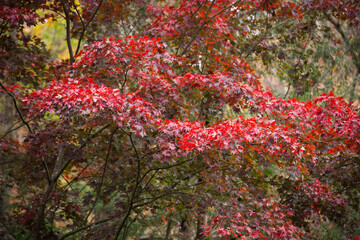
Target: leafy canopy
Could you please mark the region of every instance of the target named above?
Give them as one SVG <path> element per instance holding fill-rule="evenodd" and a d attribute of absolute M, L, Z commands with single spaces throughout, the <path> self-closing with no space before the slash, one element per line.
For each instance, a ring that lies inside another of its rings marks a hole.
<path fill-rule="evenodd" d="M 186 239 L 186 228 L 194 228 L 197 239 L 220 237 L 226 239 L 306 239 L 320 236 L 313 228 L 326 220 L 338 225 L 349 239 L 359 233 L 354 223 L 360 219 L 346 217 L 351 213 L 359 213 L 359 182 L 360 117 L 358 107 L 331 92 L 304 101 L 280 98 L 262 87 L 257 68 L 264 70 L 274 64 L 280 69 L 288 65 L 279 63 L 282 54 L 308 40 L 315 46 L 315 34 L 322 31 L 310 23 L 325 21 L 324 15 L 355 28 L 359 25 L 359 1 L 316 0 L 298 1 L 273 0 L 269 1 L 226 0 L 168 1 L 64 1 L 5 2 L 0 6 L 2 62 L 7 63 L 0 70 L 2 94 L 12 98 L 19 117 L 1 139 L 1 183 L 6 183 L 1 191 L 13 192 L 0 215 L 4 233 L 20 238 L 43 239 L 63 239 L 72 236 L 78 239 L 117 239 L 142 235 L 140 224 L 158 237 L 169 239 L 170 235 Z M 41 41 L 22 35 L 25 28 L 63 17 L 65 21 L 65 36 L 70 58 L 59 63 L 51 60 Z M 23 126 L 28 128 L 22 141 L 8 137 L 8 133 Z M 301 92 L 309 86 L 293 77 L 290 83 Z M 179 230 L 172 230 L 174 220 L 178 222 Z M 73 46 L 71 39 L 77 39 L 77 45 Z"/>

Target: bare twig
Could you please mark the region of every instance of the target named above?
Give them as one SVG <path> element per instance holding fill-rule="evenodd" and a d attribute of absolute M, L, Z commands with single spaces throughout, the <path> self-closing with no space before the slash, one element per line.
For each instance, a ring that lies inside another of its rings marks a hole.
<path fill-rule="evenodd" d="M 349 39 L 341 27 L 341 26 L 338 21 L 337 23 L 325 10 L 323 11 L 324 15 L 328 20 L 335 28 L 341 36 L 345 43 L 348 48 L 349 53 L 350 52 L 353 62 L 356 67 L 356 73 L 352 83 L 352 86 L 350 90 L 350 96 L 349 101 L 351 102 L 354 100 L 355 96 L 355 91 L 360 72 L 360 59 L 356 54 L 351 48 L 351 44 Z"/>
<path fill-rule="evenodd" d="M 1 139 L 5 138 L 6 136 L 12 132 L 13 132 L 19 129 L 24 126 L 26 125 L 23 123 L 18 126 L 14 128 L 12 128 L 14 125 L 9 128 L 8 129 L 0 138 Z"/>
<path fill-rule="evenodd" d="M 20 117 L 22 122 L 26 125 L 30 133 L 32 133 L 32 131 L 29 124 L 28 123 L 24 118 L 21 113 L 19 109 L 17 104 L 16 99 L 13 94 L 9 92 L 7 88 L 0 82 L 0 85 L 3 90 L 12 98 L 15 108 Z"/>
<path fill-rule="evenodd" d="M 97 130 L 93 134 L 89 136 L 85 142 L 81 144 L 82 145 L 78 148 L 78 152 L 79 151 L 84 148 L 87 144 L 91 142 L 91 140 L 97 136 L 103 131 L 111 125 L 110 123 L 103 126 Z M 66 168 L 68 166 L 72 159 L 71 158 L 67 160 L 58 173 L 57 172 L 56 179 L 60 176 L 60 175 Z"/>
<path fill-rule="evenodd" d="M 185 31 L 181 36 L 180 40 L 179 41 L 179 46 L 176 51 L 176 54 L 177 56 L 180 49 L 181 45 L 182 47 L 183 40 L 186 34 L 187 30 L 186 28 Z M 192 20 L 195 15 L 201 8 L 206 2 L 207 1 L 203 1 L 194 12 L 194 14 L 193 12 L 190 17 Z"/>
<path fill-rule="evenodd" d="M 89 217 L 93 211 L 97 202 L 99 197 L 100 197 L 101 190 L 103 183 L 109 158 L 112 144 L 113 138 L 114 135 L 118 128 L 116 127 L 114 131 L 111 134 L 108 149 L 107 154 L 105 160 L 103 172 L 101 178 L 98 189 L 96 197 L 91 209 L 87 215 L 84 221 L 84 222 L 88 222 L 87 221 Z"/>
<path fill-rule="evenodd" d="M 287 90 L 284 96 L 284 99 L 286 99 L 290 89 L 291 85 L 289 82 Z"/>
<path fill-rule="evenodd" d="M 79 53 L 81 42 L 84 36 L 86 31 L 90 24 L 93 20 L 101 6 L 103 2 L 103 0 L 100 0 L 100 1 L 95 11 L 90 19 L 85 26 L 82 31 L 79 38 L 77 47 L 75 53 L 75 57 Z"/>
<path fill-rule="evenodd" d="M 43 163 L 46 173 L 48 182 L 50 185 L 51 179 L 50 172 L 47 164 L 44 158 L 42 157 L 41 156 L 42 165 Z"/>
<path fill-rule="evenodd" d="M 130 31 L 128 35 L 131 35 L 140 21 L 141 17 L 146 10 L 147 9 L 141 10 L 142 12 L 138 14 L 139 17 L 138 18 L 133 25 L 133 26 L 130 30 Z"/>
<path fill-rule="evenodd" d="M 137 157 L 137 168 L 136 181 L 134 189 L 131 196 L 130 201 L 127 212 L 126 213 L 118 229 L 116 234 L 115 239 L 116 240 L 118 239 L 121 232 L 127 220 L 130 215 L 131 211 L 133 210 L 133 206 L 137 190 L 140 183 L 141 165 L 141 159 L 137 149 L 132 138 L 131 134 L 128 135 L 132 146 L 134 150 Z"/>
<path fill-rule="evenodd" d="M 184 50 L 182 51 L 181 55 L 184 55 L 187 51 L 188 49 L 194 41 L 198 35 L 199 33 L 205 25 L 209 22 L 208 19 L 207 19 L 211 9 L 212 8 L 215 1 L 216 0 L 213 0 L 206 13 L 204 20 L 202 24 L 198 29 L 193 37 L 186 46 Z"/>
<path fill-rule="evenodd" d="M 60 237 L 59 240 L 62 240 L 66 238 L 79 232 L 87 229 L 88 228 L 104 223 L 109 221 L 115 218 L 117 216 L 112 216 L 114 217 L 111 217 L 101 220 L 95 222 L 79 228 L 70 232 L 67 233 Z"/>
<path fill-rule="evenodd" d="M 54 169 L 50 178 L 49 182 L 44 189 L 42 197 L 40 201 L 40 206 L 38 211 L 36 215 L 36 219 L 32 231 L 30 238 L 32 240 L 38 240 L 40 235 L 40 233 L 44 219 L 45 219 L 45 211 L 48 200 L 50 195 L 53 190 L 53 189 L 56 184 L 57 180 L 60 175 L 58 174 L 60 166 L 63 161 L 64 155 L 64 148 L 65 147 L 61 146 L 58 153 Z"/>
<path fill-rule="evenodd" d="M 216 13 L 212 16 L 208 18 L 209 13 L 214 3 L 214 0 L 213 0 L 209 8 L 206 13 L 204 20 L 202 24 L 198 29 L 193 37 L 186 46 L 184 50 L 182 51 L 181 55 L 184 55 L 187 51 L 198 35 L 201 30 L 202 30 L 205 25 L 211 21 L 216 17 L 221 14 L 225 11 L 231 8 L 241 1 L 237 1 L 227 7 L 223 8 L 223 9 Z"/>
<path fill-rule="evenodd" d="M 75 0 L 73 5 L 78 17 L 79 17 L 81 23 L 83 28 L 85 28 L 85 24 L 81 15 L 77 8 L 77 7 Z"/>
<path fill-rule="evenodd" d="M 70 62 L 73 63 L 75 61 L 72 47 L 71 42 L 71 27 L 70 16 L 69 11 L 64 1 L 61 1 L 65 15 L 66 25 L 66 40 L 68 48 L 70 58 Z"/>
<path fill-rule="evenodd" d="M 66 186 L 64 186 L 64 190 L 68 187 L 72 188 L 71 187 L 71 184 L 77 180 L 82 174 L 90 165 L 90 163 L 89 163 L 81 170 L 82 171 L 78 173 L 78 175 L 69 182 L 68 182 Z"/>

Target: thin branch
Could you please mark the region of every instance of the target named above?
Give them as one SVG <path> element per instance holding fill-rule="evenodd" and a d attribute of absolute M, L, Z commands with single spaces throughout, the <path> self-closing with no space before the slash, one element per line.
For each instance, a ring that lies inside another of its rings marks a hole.
<path fill-rule="evenodd" d="M 38 240 L 39 238 L 44 219 L 45 219 L 46 215 L 45 214 L 46 206 L 49 199 L 49 197 L 56 183 L 59 176 L 59 171 L 61 175 L 61 173 L 58 169 L 60 168 L 62 161 L 63 163 L 64 153 L 64 146 L 60 146 L 59 152 L 56 159 L 55 166 L 49 181 L 44 190 L 40 201 L 39 208 L 39 209 L 35 217 L 35 222 L 30 237 L 31 240 Z"/>
<path fill-rule="evenodd" d="M 51 181 L 55 183 L 64 170 L 62 168 L 62 164 L 64 159 L 65 153 L 65 147 L 64 145 L 60 145 L 59 150 L 59 152 L 56 159 L 54 169 L 51 176 Z"/>
<path fill-rule="evenodd" d="M 166 234 L 164 240 L 168 240 L 170 239 L 171 229 L 172 219 L 172 215 L 170 212 L 169 217 L 169 219 L 167 225 Z"/>
<path fill-rule="evenodd" d="M 86 31 L 90 24 L 93 20 L 96 15 L 102 4 L 103 0 L 100 0 L 100 1 L 94 13 L 90 19 L 87 23 L 85 27 L 83 27 L 83 29 L 79 38 L 77 48 L 75 54 L 76 57 L 79 52 L 81 43 L 81 42 L 84 36 Z"/>
<path fill-rule="evenodd" d="M 310 144 L 317 144 L 319 143 L 328 144 L 334 141 L 342 141 L 348 139 L 344 137 L 337 137 L 339 138 L 334 138 L 321 140 L 313 141 L 301 141 L 301 143 Z"/>
<path fill-rule="evenodd" d="M 227 10 L 231 8 L 236 5 L 236 4 L 240 2 L 240 1 L 241 0 L 237 1 L 225 8 L 221 10 L 210 18 L 208 19 L 208 23 L 209 22 L 214 19 L 214 18 L 222 13 Z"/>
<path fill-rule="evenodd" d="M 97 131 L 87 138 L 87 139 L 78 149 L 78 151 L 82 149 L 89 143 L 90 143 L 93 138 L 94 138 L 103 131 L 111 125 L 110 123 L 108 124 L 107 124 L 98 129 Z M 69 158 L 57 174 L 55 179 L 57 179 L 60 175 L 66 168 L 71 161 L 73 159 Z"/>
<path fill-rule="evenodd" d="M 349 50 L 354 62 L 354 64 L 357 68 L 358 72 L 360 72 L 360 62 L 354 51 L 353 51 L 350 49 L 351 45 L 350 41 L 341 27 L 339 23 L 335 22 L 335 20 L 328 14 L 324 11 L 323 12 L 324 14 L 328 20 L 332 23 L 343 39 L 347 47 L 349 47 Z"/>
<path fill-rule="evenodd" d="M 74 63 L 75 59 L 74 58 L 73 50 L 71 44 L 71 28 L 70 15 L 68 10 L 64 1 L 61 1 L 65 15 L 66 25 L 66 40 L 68 48 L 70 58 L 70 62 L 73 63 Z"/>
<path fill-rule="evenodd" d="M 104 223 L 109 221 L 115 218 L 117 216 L 112 216 L 114 217 L 111 217 L 101 220 L 98 221 L 87 225 L 79 228 L 70 232 L 67 233 L 60 237 L 59 240 L 62 240 L 66 238 L 79 232 L 87 229 L 88 228 Z"/>
<path fill-rule="evenodd" d="M 62 14 L 59 12 L 49 9 L 48 11 L 50 11 L 56 14 L 65 19 L 66 17 Z"/>
<path fill-rule="evenodd" d="M 126 70 L 124 74 L 124 80 L 121 86 L 121 90 L 123 93 L 123 89 L 127 81 L 127 75 L 129 70 Z"/>
<path fill-rule="evenodd" d="M 136 181 L 134 189 L 132 193 L 128 209 L 125 216 L 120 225 L 117 231 L 115 239 L 116 240 L 118 239 L 121 232 L 133 208 L 134 201 L 138 187 L 140 183 L 139 178 L 140 180 L 141 164 L 141 159 L 136 147 L 133 141 L 131 134 L 128 135 L 132 146 L 134 150 L 138 160 L 137 163 L 137 170 Z M 122 128 L 121 129 L 124 131 Z"/>
<path fill-rule="evenodd" d="M 148 198 L 144 198 L 137 201 L 138 202 L 144 201 L 145 200 L 149 199 L 151 200 L 141 203 L 139 203 L 133 206 L 133 209 L 143 206 L 147 205 L 165 196 L 176 194 L 184 194 L 183 192 L 179 192 L 182 190 L 191 188 L 191 187 L 203 184 L 203 182 L 199 182 L 191 186 L 181 189 L 177 189 L 177 192 L 175 192 L 175 189 L 174 189 L 179 183 L 192 177 L 204 170 L 201 169 L 201 170 L 194 172 L 191 176 L 187 176 L 180 180 L 176 182 L 168 188 L 171 190 L 174 190 L 174 191 L 167 192 L 154 197 Z"/>
<path fill-rule="evenodd" d="M 177 56 L 180 49 L 181 45 L 182 47 L 183 40 L 187 31 L 187 29 L 185 29 L 185 31 L 181 36 L 180 40 L 179 41 L 179 46 L 176 51 L 176 54 Z M 203 1 L 199 6 L 194 12 L 194 14 L 193 12 L 190 17 L 192 20 L 195 15 L 201 8 L 206 2 L 207 1 Z"/>
<path fill-rule="evenodd" d="M 137 214 L 127 226 L 126 226 L 123 237 L 123 240 L 125 240 L 129 229 L 131 225 L 135 222 L 139 215 L 138 212 Z"/>
<path fill-rule="evenodd" d="M 50 220 L 51 219 L 49 222 L 51 222 L 50 232 L 53 232 L 54 230 L 54 225 L 56 225 L 55 220 L 56 213 L 60 207 L 62 205 L 57 205 L 53 210 L 51 216 Z M 67 179 L 65 178 L 64 178 L 65 180 Z"/>
<path fill-rule="evenodd" d="M 5 88 L 5 87 L 0 81 L 0 85 L 3 90 L 12 98 L 15 108 L 20 117 L 22 122 L 26 125 L 30 133 L 33 133 L 30 127 L 30 126 L 26 120 L 25 120 L 20 111 L 17 104 L 16 99 L 13 95 L 13 94 L 9 92 L 7 88 Z"/>
<path fill-rule="evenodd" d="M 80 150 L 84 148 L 87 144 L 91 142 L 92 139 L 96 137 L 96 136 L 107 128 L 112 124 L 108 123 L 97 130 L 92 134 L 88 137 L 86 141 L 82 143 L 82 144 L 79 148 Z"/>
<path fill-rule="evenodd" d="M 108 148 L 106 157 L 103 171 L 101 179 L 99 185 L 96 197 L 91 209 L 87 215 L 84 221 L 84 222 L 88 222 L 87 221 L 89 217 L 93 211 L 97 202 L 99 197 L 100 197 L 101 189 L 104 181 L 104 177 L 105 175 L 108 162 L 108 161 L 110 154 L 113 138 L 114 135 L 118 128 L 116 127 L 114 131 L 111 134 Z"/>
<path fill-rule="evenodd" d="M 84 28 L 85 28 L 85 24 L 82 17 L 81 16 L 80 12 L 78 11 L 77 6 L 75 2 L 75 0 L 73 5 L 78 17 L 79 17 L 81 23 L 83 27 Z"/>
<path fill-rule="evenodd" d="M 339 23 L 335 22 L 335 20 L 327 13 L 325 12 L 327 11 L 323 11 L 324 16 L 331 22 L 329 23 L 332 23 L 342 37 L 346 44 L 347 45 L 349 45 L 349 41 L 346 35 L 342 29 Z"/>
<path fill-rule="evenodd" d="M 140 191 L 139 194 L 143 191 L 141 190 L 145 190 L 151 182 L 152 180 L 155 176 L 159 170 L 156 170 L 152 175 L 148 181 L 145 185 Z"/>
<path fill-rule="evenodd" d="M 12 129 L 13 126 L 10 127 L 0 138 L 1 139 L 5 138 L 6 136 L 12 132 L 13 132 L 26 125 L 23 123 L 22 124 Z M 14 125 L 16 125 L 15 123 Z"/>
<path fill-rule="evenodd" d="M 123 29 L 124 33 L 124 35 L 125 37 L 129 35 L 126 30 L 126 27 L 123 19 L 121 19 L 121 25 Z"/>
<path fill-rule="evenodd" d="M 357 71 L 353 80 L 351 89 L 349 101 L 351 102 L 354 100 L 356 87 L 359 74 L 360 74 L 360 60 L 356 54 L 351 48 L 352 43 L 351 45 L 350 41 L 345 33 L 341 27 L 340 23 L 335 21 L 326 11 L 323 11 L 323 12 L 325 16 L 336 29 L 341 36 L 345 43 L 348 48 L 349 53 L 350 52 L 353 62 L 356 67 Z"/>
<path fill-rule="evenodd" d="M 130 31 L 128 35 L 131 35 L 136 27 L 140 21 L 141 17 L 146 10 L 147 9 L 140 10 L 143 11 L 137 15 L 140 16 L 138 18 L 135 23 L 134 22 L 132 29 L 131 27 Z"/>
<path fill-rule="evenodd" d="M 187 51 L 188 49 L 194 41 L 199 33 L 205 25 L 211 21 L 216 17 L 225 11 L 231 8 L 236 5 L 236 4 L 240 2 L 240 0 L 235 2 L 227 7 L 224 8 L 212 16 L 213 17 L 208 18 L 208 15 L 214 3 L 214 0 L 213 0 L 205 16 L 204 21 L 202 24 L 198 29 L 193 37 L 182 52 L 181 55 L 184 55 Z"/>
<path fill-rule="evenodd" d="M 196 158 L 190 158 L 192 159 L 185 160 L 175 164 L 170 164 L 166 166 L 163 166 L 155 168 L 149 169 L 142 177 L 139 182 L 140 184 L 146 176 L 146 175 L 152 171 L 156 171 L 168 169 L 178 166 L 191 161 Z"/>
<path fill-rule="evenodd" d="M 71 184 L 79 178 L 82 174 L 90 165 L 90 163 L 89 163 L 80 171 L 82 172 L 78 173 L 78 175 L 69 182 L 68 182 L 66 186 L 64 186 L 64 190 L 66 190 L 67 187 L 70 187 L 71 189 Z"/>
<path fill-rule="evenodd" d="M 209 8 L 206 13 L 204 20 L 202 24 L 198 29 L 193 37 L 186 46 L 184 50 L 182 51 L 181 55 L 184 55 L 187 51 L 188 49 L 194 41 L 198 35 L 199 33 L 202 29 L 209 21 L 207 21 L 208 15 L 209 14 L 212 7 L 215 1 L 216 0 L 213 0 L 210 5 Z"/>
<path fill-rule="evenodd" d="M 134 150 L 139 163 L 138 166 L 138 172 L 140 169 L 140 164 L 141 158 L 139 153 L 133 141 L 132 135 L 130 134 L 129 136 L 131 144 Z M 137 183 L 139 179 L 137 177 Z"/>
<path fill-rule="evenodd" d="M 6 30 L 6 28 L 5 28 L 8 23 L 8 21 L 7 21 L 3 23 L 0 28 L 1 28 L 0 37 Z"/>
<path fill-rule="evenodd" d="M 112 124 L 107 124 L 96 130 L 93 134 L 88 137 L 86 141 L 83 142 L 81 146 L 80 146 L 78 150 L 80 150 L 84 148 L 87 144 L 91 142 L 92 139 L 96 137 L 99 133 L 103 131 L 111 125 Z M 76 177 L 69 182 L 64 188 L 65 188 L 69 186 L 80 177 L 85 170 L 91 165 L 89 164 L 87 164 Z M 64 170 L 69 163 L 70 163 L 71 159 L 65 164 L 64 168 Z"/>
<path fill-rule="evenodd" d="M 44 158 L 42 157 L 41 156 L 42 165 L 43 163 L 46 173 L 48 182 L 50 185 L 51 179 L 50 172 L 47 164 Z"/>
<path fill-rule="evenodd" d="M 247 58 L 252 52 L 255 47 L 259 45 L 262 41 L 266 39 L 267 35 L 270 31 L 274 30 L 279 27 L 287 23 L 285 20 L 284 22 L 280 22 L 280 23 L 267 29 L 267 30 L 263 32 L 262 37 L 261 35 L 257 42 L 251 46 L 248 50 L 246 54 L 243 58 Z"/>
<path fill-rule="evenodd" d="M 289 84 L 287 90 L 284 96 L 284 99 L 286 99 L 290 89 L 291 85 L 289 82 Z"/>
<path fill-rule="evenodd" d="M 62 175 L 59 175 L 66 181 L 67 185 L 68 186 L 72 189 L 71 190 L 75 191 L 70 184 L 70 183 L 66 177 Z"/>
<path fill-rule="evenodd" d="M 165 196 L 169 196 L 175 194 L 183 194 L 185 193 L 181 192 L 169 191 L 171 192 L 164 193 L 154 197 L 150 198 L 142 199 L 143 200 L 149 199 L 149 201 L 144 202 L 133 205 L 133 209 L 147 205 L 154 202 L 159 199 Z"/>
<path fill-rule="evenodd" d="M 203 2 L 199 4 L 198 8 L 191 14 L 190 18 L 192 19 L 195 15 L 201 8 L 206 2 L 207 1 L 203 1 Z"/>

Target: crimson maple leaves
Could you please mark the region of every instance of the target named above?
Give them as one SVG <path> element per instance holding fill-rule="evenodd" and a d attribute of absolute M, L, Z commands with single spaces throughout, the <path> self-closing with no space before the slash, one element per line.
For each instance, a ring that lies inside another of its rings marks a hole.
<path fill-rule="evenodd" d="M 29 118 L 34 117 L 41 118 L 46 113 L 53 113 L 60 118 L 64 125 L 72 128 L 80 121 L 88 127 L 94 127 L 114 123 L 128 134 L 134 133 L 152 143 L 158 152 L 149 154 L 161 162 L 180 162 L 185 158 L 204 155 L 203 161 L 214 172 L 209 175 L 207 181 L 217 185 L 219 175 L 213 174 L 230 165 L 239 171 L 249 168 L 256 171 L 256 178 L 261 177 L 261 167 L 274 163 L 281 169 L 293 169 L 296 179 L 309 177 L 307 162 L 315 163 L 325 156 L 357 154 L 360 142 L 359 136 L 360 118 L 355 112 L 356 108 L 330 93 L 306 102 L 279 99 L 260 89 L 257 81 L 258 77 L 247 65 L 240 61 L 237 70 L 241 75 L 221 71 L 208 75 L 187 73 L 178 77 L 170 67 L 179 63 L 181 58 L 168 54 L 160 39 L 134 36 L 124 40 L 106 39 L 88 46 L 81 52 L 68 74 L 83 76 L 54 81 L 48 87 L 32 93 L 23 100 L 24 104 L 30 104 Z M 256 192 L 252 192 L 254 198 L 248 198 L 252 183 L 242 186 L 243 191 L 233 190 L 227 194 L 245 198 L 249 205 L 264 211 L 255 213 L 251 208 L 244 212 L 238 206 L 237 200 L 232 200 L 234 204 L 226 213 L 231 221 L 230 225 L 224 220 L 216 220 L 211 227 L 204 227 L 208 230 L 218 227 L 216 233 L 222 236 L 238 236 L 256 238 L 267 236 L 277 238 L 302 236 L 302 232 L 287 219 L 292 216 L 290 204 L 279 207 L 279 202 L 261 204 L 257 201 L 272 202 L 274 196 L 261 199 Z M 226 106 L 248 109 L 257 117 L 245 118 L 241 115 L 235 119 L 215 122 L 206 124 L 204 112 L 211 109 L 218 110 Z M 345 200 L 332 200 L 332 195 L 321 194 L 325 201 L 330 201 L 341 206 Z M 264 225 L 264 218 L 272 217 L 277 220 L 268 226 Z M 307 195 L 309 186 L 305 184 L 302 188 Z M 230 173 L 226 178 L 236 178 L 236 173 Z M 315 197 L 313 206 L 317 206 L 318 202 Z M 250 221 L 254 213 L 257 217 Z M 205 187 L 202 191 L 211 191 Z M 223 185 L 228 189 L 231 185 Z M 259 156 L 262 161 L 258 162 Z"/>
<path fill-rule="evenodd" d="M 64 239 L 69 236 L 96 238 L 126 238 L 134 221 L 145 221 L 147 212 L 166 211 L 161 213 L 171 229 L 171 218 L 194 223 L 198 237 L 217 237 L 243 239 L 300 239 L 313 236 L 305 231 L 314 216 L 323 216 L 333 221 L 344 218 L 351 203 L 350 195 L 343 194 L 353 181 L 359 181 L 358 175 L 339 177 L 342 171 L 359 168 L 360 130 L 359 108 L 330 92 L 306 101 L 279 98 L 261 87 L 260 77 L 245 59 L 270 52 L 277 43 L 266 37 L 266 33 L 278 27 L 271 26 L 274 21 L 304 21 L 306 8 L 313 12 L 332 11 L 338 6 L 341 19 L 357 25 L 358 12 L 351 1 L 345 6 L 339 1 L 302 1 L 244 1 L 216 0 L 183 1 L 173 5 L 163 5 L 161 0 L 145 7 L 148 24 L 139 34 L 118 38 L 113 36 L 89 43 L 80 50 L 71 63 L 62 63 L 66 68 L 48 75 L 55 77 L 36 90 L 19 91 L 12 89 L 22 100 L 22 108 L 34 132 L 28 134 L 18 151 L 5 140 L 0 143 L 5 154 L 0 154 L 14 160 L 14 165 L 20 161 L 28 162 L 27 167 L 11 166 L 27 173 L 31 178 L 29 190 L 25 195 L 28 199 L 14 212 L 12 221 L 29 233 L 32 239 Z M 340 184 L 326 176 L 336 171 Z M 14 181 L 23 181 L 21 176 L 16 176 Z"/>

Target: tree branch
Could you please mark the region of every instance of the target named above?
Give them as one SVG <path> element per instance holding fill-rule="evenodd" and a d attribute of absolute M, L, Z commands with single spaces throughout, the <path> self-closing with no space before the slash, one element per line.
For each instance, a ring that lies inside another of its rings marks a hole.
<path fill-rule="evenodd" d="M 30 237 L 31 240 L 37 240 L 40 238 L 40 234 L 42 226 L 45 216 L 45 211 L 48 200 L 50 195 L 53 190 L 53 189 L 56 184 L 58 177 L 58 172 L 64 157 L 64 148 L 65 147 L 61 146 L 58 153 L 54 169 L 49 182 L 46 186 L 43 193 L 42 197 L 40 201 L 40 206 L 38 211 L 36 215 L 36 219 L 34 225 L 33 230 Z"/>
<path fill-rule="evenodd" d="M 115 239 L 116 240 L 118 239 L 121 232 L 133 208 L 134 201 L 138 187 L 140 183 L 139 178 L 140 180 L 141 164 L 141 159 L 136 147 L 133 141 L 131 134 L 128 134 L 131 144 L 134 150 L 137 157 L 137 170 L 136 181 L 134 189 L 132 193 L 128 209 L 125 216 L 120 225 L 118 229 L 116 234 Z"/>
<path fill-rule="evenodd" d="M 209 21 L 207 21 L 208 15 L 215 1 L 216 0 L 212 0 L 211 5 L 210 5 L 208 10 L 207 11 L 205 16 L 204 21 L 200 27 L 198 29 L 193 37 L 186 46 L 184 50 L 182 51 L 181 55 L 184 55 L 187 51 L 188 49 L 194 41 L 198 35 L 199 33 L 202 29 Z"/>
<path fill-rule="evenodd" d="M 101 220 L 98 221 L 87 225 L 79 228 L 70 232 L 67 233 L 60 237 L 59 240 L 62 240 L 66 238 L 79 232 L 91 227 L 107 222 L 115 218 L 115 216 L 114 216 L 112 217 L 111 217 Z"/>
<path fill-rule="evenodd" d="M 11 127 L 13 127 L 18 123 L 16 123 L 9 127 L 8 129 L 0 138 L 1 139 L 5 138 L 6 136 L 12 132 L 17 130 L 26 125 L 23 123 L 18 126 L 14 128 Z"/>
<path fill-rule="evenodd" d="M 5 87 L 0 81 L 0 85 L 3 90 L 12 98 L 15 108 L 20 117 L 22 122 L 26 125 L 30 133 L 33 133 L 30 127 L 30 126 L 26 120 L 25 120 L 20 111 L 17 104 L 16 99 L 13 95 L 13 94 L 9 92 L 7 88 L 5 88 Z"/>
<path fill-rule="evenodd" d="M 106 170 L 111 149 L 113 138 L 114 135 L 118 128 L 116 127 L 114 131 L 111 134 L 108 148 L 103 171 L 101 179 L 99 185 L 96 197 L 91 209 L 87 215 L 84 221 L 85 222 L 87 222 L 88 219 L 94 209 L 99 197 L 100 197 L 101 190 L 103 183 Z"/>
<path fill-rule="evenodd" d="M 70 58 L 70 62 L 73 63 L 74 63 L 75 59 L 74 58 L 73 50 L 71 44 L 71 31 L 70 33 L 71 28 L 70 17 L 69 12 L 64 1 L 61 1 L 65 15 L 66 25 L 66 38 L 69 54 Z"/>
<path fill-rule="evenodd" d="M 168 240 L 170 239 L 171 229 L 172 219 L 172 215 L 170 212 L 169 217 L 169 219 L 167 225 L 166 234 L 164 240 Z"/>
<path fill-rule="evenodd" d="M 75 56 L 79 53 L 81 42 L 83 38 L 88 27 L 93 20 L 96 15 L 102 4 L 103 0 L 100 0 L 100 1 L 94 13 L 90 19 L 87 23 L 85 27 L 83 27 L 83 29 L 81 33 L 79 38 L 78 43 L 75 54 Z"/>
<path fill-rule="evenodd" d="M 335 28 L 341 36 L 343 40 L 348 48 L 349 53 L 350 52 L 353 62 L 356 67 L 356 73 L 354 78 L 352 84 L 350 91 L 350 95 L 349 100 L 350 102 L 354 100 L 356 87 L 360 72 L 360 59 L 356 56 L 355 52 L 351 49 L 351 45 L 352 46 L 349 39 L 341 27 L 339 23 L 334 20 L 326 11 L 323 11 L 324 16 L 328 19 L 328 20 Z"/>

